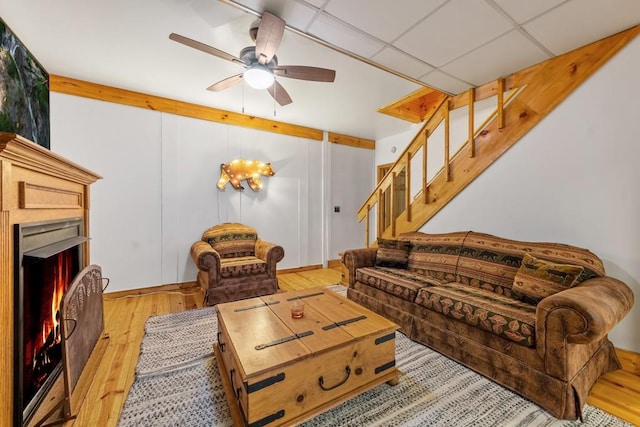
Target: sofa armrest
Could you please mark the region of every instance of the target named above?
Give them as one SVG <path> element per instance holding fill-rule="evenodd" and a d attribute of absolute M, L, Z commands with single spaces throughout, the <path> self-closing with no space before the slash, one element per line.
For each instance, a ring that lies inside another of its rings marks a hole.
<path fill-rule="evenodd" d="M 220 279 L 220 256 L 218 252 L 212 248 L 210 244 L 202 240 L 194 243 L 191 247 L 190 253 L 194 263 L 198 269 L 209 273 L 209 282 L 217 283 Z"/>
<path fill-rule="evenodd" d="M 282 246 L 271 243 L 259 238 L 256 240 L 255 252 L 255 256 L 264 261 L 267 265 L 267 272 L 269 277 L 275 277 L 276 271 L 276 264 L 284 258 L 284 250 Z"/>
<path fill-rule="evenodd" d="M 348 272 L 348 279 L 349 287 L 352 287 L 355 282 L 356 273 L 356 269 L 363 267 L 371 267 L 375 265 L 377 248 L 364 248 L 360 249 L 352 249 L 348 250 L 343 253 L 342 261 Z"/>
<path fill-rule="evenodd" d="M 536 345 L 539 356 L 544 358 L 547 369 L 553 375 L 561 377 L 560 372 L 565 372 L 567 355 L 567 347 L 571 344 L 587 344 L 595 342 L 605 337 L 608 333 L 630 310 L 634 302 L 634 296 L 632 291 L 626 284 L 612 277 L 600 277 L 587 280 L 576 286 L 546 297 L 538 304 L 536 312 Z"/>

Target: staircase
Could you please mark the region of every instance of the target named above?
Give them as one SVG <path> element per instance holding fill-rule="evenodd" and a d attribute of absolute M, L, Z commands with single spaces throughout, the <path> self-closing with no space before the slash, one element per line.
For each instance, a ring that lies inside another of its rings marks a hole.
<path fill-rule="evenodd" d="M 530 67 L 508 76 L 454 96 L 439 97 L 422 127 L 371 193 L 358 212 L 358 222 L 365 220 L 366 246 L 370 246 L 371 227 L 375 226 L 375 236 L 391 238 L 403 233 L 418 230 L 460 192 L 527 133 L 591 75 L 640 33 L 640 25 L 625 31 Z M 452 116 L 454 112 L 459 117 L 462 112 L 467 124 L 466 140 L 456 145 L 451 144 Z M 479 102 L 493 100 L 495 107 L 482 122 L 476 123 L 476 109 Z M 427 168 L 435 162 L 431 157 L 436 152 L 442 152 L 441 167 L 436 171 Z M 434 143 L 434 133 L 438 138 Z"/>

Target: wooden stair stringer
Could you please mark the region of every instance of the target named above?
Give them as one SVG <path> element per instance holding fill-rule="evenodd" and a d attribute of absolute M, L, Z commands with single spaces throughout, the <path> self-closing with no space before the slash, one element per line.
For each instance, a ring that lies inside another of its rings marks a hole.
<path fill-rule="evenodd" d="M 428 185 L 428 203 L 423 203 L 423 198 L 419 197 L 411 203 L 411 222 L 406 220 L 406 211 L 401 213 L 396 220 L 395 234 L 419 230 L 426 223 L 503 154 L 517 142 L 578 87 L 620 50 L 640 33 L 640 25 L 630 29 L 520 71 L 512 76 L 514 87 L 525 87 L 522 91 L 504 110 L 504 127 L 499 130 L 497 117 L 475 138 L 475 158 L 468 157 L 468 142 L 460 149 L 450 163 L 450 180 L 446 180 L 445 174 L 440 171 Z M 392 237 L 390 228 L 379 237 Z"/>

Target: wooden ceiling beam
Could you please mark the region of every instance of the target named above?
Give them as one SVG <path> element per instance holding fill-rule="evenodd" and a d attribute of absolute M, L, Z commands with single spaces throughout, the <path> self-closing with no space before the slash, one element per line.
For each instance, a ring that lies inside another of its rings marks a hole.
<path fill-rule="evenodd" d="M 56 75 L 50 75 L 50 90 L 56 92 L 141 108 L 221 123 L 250 128 L 314 140 L 322 141 L 324 137 L 324 132 L 320 130 L 233 112 L 215 108 L 127 90 L 84 81 Z"/>
<path fill-rule="evenodd" d="M 367 139 L 350 136 L 331 132 L 329 132 L 328 139 L 331 143 L 350 146 L 359 148 L 370 149 L 372 150 L 375 149 L 375 141 Z"/>

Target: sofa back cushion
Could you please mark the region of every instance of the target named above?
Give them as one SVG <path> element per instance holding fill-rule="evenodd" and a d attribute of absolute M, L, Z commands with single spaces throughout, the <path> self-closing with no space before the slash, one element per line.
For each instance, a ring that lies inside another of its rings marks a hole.
<path fill-rule="evenodd" d="M 245 225 L 237 223 L 223 223 L 206 230 L 203 234 L 202 239 L 210 244 L 214 250 L 218 252 L 222 258 L 255 256 L 255 245 L 258 237 L 255 229 Z"/>
<path fill-rule="evenodd" d="M 401 234 L 397 239 L 401 241 L 408 241 L 411 246 L 408 259 L 408 270 L 437 279 L 442 282 L 450 282 L 455 280 L 456 265 L 463 242 L 467 233 L 465 232 L 459 232 L 440 234 L 429 234 L 418 232 Z"/>
<path fill-rule="evenodd" d="M 378 238 L 378 248 L 376 255 L 375 266 L 380 267 L 385 267 L 406 269 L 407 268 L 410 245 L 408 241 L 404 241 L 388 239 Z"/>
<path fill-rule="evenodd" d="M 456 281 L 496 292 L 519 299 L 520 294 L 512 290 L 514 279 L 522 262 L 523 257 L 527 253 L 537 258 L 560 264 L 569 264 L 583 267 L 583 271 L 577 279 L 577 284 L 589 278 L 602 276 L 605 274 L 602 262 L 597 256 L 588 250 L 564 244 L 540 242 L 528 242 L 511 240 L 482 233 L 470 232 L 466 238 L 457 263 Z"/>

